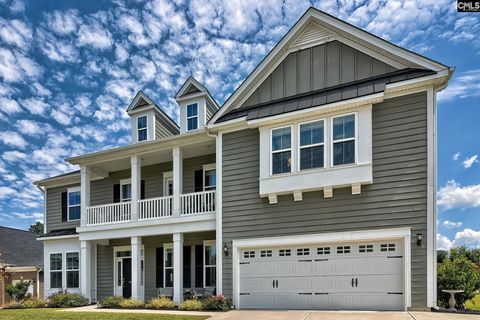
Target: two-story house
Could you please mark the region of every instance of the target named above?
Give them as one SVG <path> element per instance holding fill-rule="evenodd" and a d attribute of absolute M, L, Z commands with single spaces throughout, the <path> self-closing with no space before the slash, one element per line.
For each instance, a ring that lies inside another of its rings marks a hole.
<path fill-rule="evenodd" d="M 236 308 L 301 309 L 357 309 L 388 310 L 423 309 L 436 305 L 436 217 L 435 206 L 436 146 L 435 123 L 436 93 L 445 88 L 454 69 L 395 45 L 314 8 L 310 8 L 221 107 L 201 83 L 190 77 L 175 96 L 180 112 L 179 125 L 148 97 L 140 91 L 126 110 L 132 120 L 131 145 L 69 158 L 65 161 L 80 167 L 78 171 L 36 182 L 45 192 L 45 234 L 40 238 L 44 243 L 45 295 L 63 288 L 84 294 L 93 301 L 112 295 L 145 299 L 170 292 L 176 302 L 182 301 L 185 290 L 208 288 L 232 298 Z"/>

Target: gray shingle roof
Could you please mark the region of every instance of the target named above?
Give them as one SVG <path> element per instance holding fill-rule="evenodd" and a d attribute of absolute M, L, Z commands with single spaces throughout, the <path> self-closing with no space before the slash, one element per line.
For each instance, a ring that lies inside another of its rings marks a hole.
<path fill-rule="evenodd" d="M 39 236 L 36 234 L 31 232 L 0 226 L 0 262 L 5 265 L 20 266 L 43 266 L 43 243 L 35 239 Z"/>
<path fill-rule="evenodd" d="M 53 230 L 39 236 L 39 238 L 43 238 L 61 236 L 74 235 L 79 234 L 76 232 L 76 228 L 71 228 L 67 229 Z"/>

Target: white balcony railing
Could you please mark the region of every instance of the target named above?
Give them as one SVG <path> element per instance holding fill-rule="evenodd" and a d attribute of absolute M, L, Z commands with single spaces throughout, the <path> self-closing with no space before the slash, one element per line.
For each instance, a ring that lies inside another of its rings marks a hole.
<path fill-rule="evenodd" d="M 215 212 L 215 189 L 210 191 L 196 192 L 195 193 L 183 194 L 180 195 L 181 213 L 183 215 L 187 215 L 205 213 L 210 213 Z"/>
<path fill-rule="evenodd" d="M 130 221 L 131 217 L 131 202 L 121 202 L 119 203 L 102 205 L 87 207 L 87 225 L 94 225 L 114 223 Z"/>
<path fill-rule="evenodd" d="M 166 217 L 170 217 L 172 214 L 173 196 L 162 197 L 142 200 L 138 201 L 139 207 L 139 220 L 145 220 L 161 218 Z"/>

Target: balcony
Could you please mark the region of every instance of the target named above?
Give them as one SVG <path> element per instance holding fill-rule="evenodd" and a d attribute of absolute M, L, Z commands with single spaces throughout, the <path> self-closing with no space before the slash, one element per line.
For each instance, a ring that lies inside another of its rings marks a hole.
<path fill-rule="evenodd" d="M 87 217 L 86 226 L 92 226 L 130 222 L 134 220 L 132 217 L 132 201 L 101 205 L 87 207 Z M 215 190 L 183 194 L 180 195 L 180 213 L 176 216 L 189 216 L 201 214 L 215 213 Z M 144 221 L 162 219 L 167 219 L 175 216 L 173 211 L 173 196 L 160 197 L 142 200 L 137 201 L 138 218 L 137 221 Z"/>

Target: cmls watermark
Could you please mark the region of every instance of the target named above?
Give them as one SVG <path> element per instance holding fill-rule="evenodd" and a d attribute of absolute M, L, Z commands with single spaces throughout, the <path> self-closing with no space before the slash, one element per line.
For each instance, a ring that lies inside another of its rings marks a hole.
<path fill-rule="evenodd" d="M 457 0 L 457 12 L 480 12 L 480 0 Z"/>

